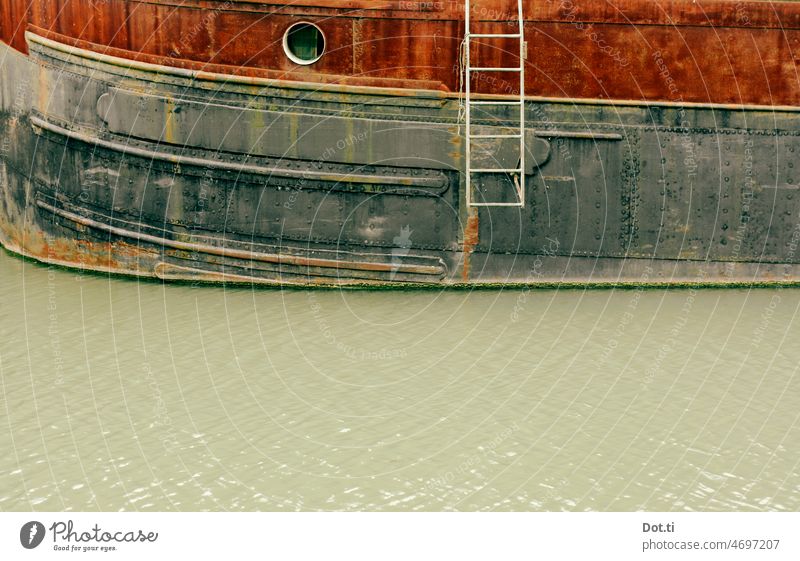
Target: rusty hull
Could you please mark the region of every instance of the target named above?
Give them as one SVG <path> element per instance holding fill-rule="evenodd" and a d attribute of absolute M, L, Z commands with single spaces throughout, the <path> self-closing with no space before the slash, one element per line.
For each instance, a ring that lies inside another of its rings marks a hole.
<path fill-rule="evenodd" d="M 799 91 L 794 53 L 800 30 L 800 3 L 701 1 L 530 2 L 527 7 L 526 193 L 525 207 L 467 209 L 465 201 L 463 125 L 458 93 L 458 49 L 464 32 L 462 3 L 429 3 L 304 0 L 291 6 L 245 2 L 156 2 L 68 0 L 28 3 L 10 0 L 0 6 L 0 242 L 12 251 L 57 265 L 168 280 L 311 286 L 366 286 L 627 285 L 797 283 L 800 279 L 800 181 L 795 162 L 800 149 Z M 287 26 L 302 19 L 317 22 L 326 34 L 329 52 L 315 65 L 299 68 L 285 58 L 279 41 Z M 499 108 L 483 114 L 476 125 L 490 133 L 508 126 L 514 116 Z M 478 19 L 498 19 L 506 2 L 476 3 Z M 483 93 L 508 94 L 509 84 L 476 77 L 476 87 Z M 487 148 L 488 161 L 507 161 L 514 156 L 501 141 Z M 485 63 L 503 64 L 503 49 L 482 49 Z M 486 31 L 505 24 L 484 22 Z"/>
<path fill-rule="evenodd" d="M 54 1 L 6 0 L 0 6 L 0 39 L 26 53 L 25 31 L 32 29 L 46 36 L 123 57 L 180 67 L 301 81 L 437 89 L 458 92 L 459 46 L 464 36 L 464 3 L 447 0 L 371 2 L 319 0 L 282 4 L 224 0 L 215 1 L 63 0 Z M 588 0 L 540 0 L 525 3 L 528 56 L 526 92 L 541 97 L 775 105 L 797 105 L 800 101 L 797 65 L 800 42 L 800 3 L 721 0 Z M 285 30 L 298 20 L 317 23 L 327 36 L 327 51 L 320 61 L 308 67 L 294 65 L 284 54 L 281 41 Z M 508 30 L 517 3 L 507 0 L 478 0 L 472 3 L 478 31 Z M 507 40 L 485 45 L 480 58 L 487 64 L 508 60 L 514 46 Z M 477 75 L 473 88 L 489 93 L 505 93 L 514 80 Z"/>

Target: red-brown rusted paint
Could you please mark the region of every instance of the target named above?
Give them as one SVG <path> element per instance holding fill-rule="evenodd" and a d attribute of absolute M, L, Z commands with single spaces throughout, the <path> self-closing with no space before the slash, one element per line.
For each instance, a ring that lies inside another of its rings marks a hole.
<path fill-rule="evenodd" d="M 24 53 L 24 32 L 29 25 L 76 40 L 77 44 L 125 57 L 182 67 L 308 81 L 458 90 L 458 50 L 465 30 L 463 1 L 432 1 L 306 0 L 289 5 L 225 0 L 48 0 L 4 0 L 0 6 L 0 38 Z M 524 3 L 528 52 L 526 93 L 545 97 L 790 105 L 800 105 L 800 80 L 797 63 L 800 52 L 800 3 L 715 0 L 536 0 Z M 284 57 L 281 41 L 287 27 L 300 20 L 314 21 L 326 34 L 328 51 L 318 63 L 301 68 Z M 508 19 L 515 9 L 515 0 L 473 0 L 476 31 L 508 29 L 507 24 L 479 20 Z M 478 63 L 512 60 L 501 50 L 514 51 L 512 40 L 484 51 Z M 475 81 L 478 91 L 503 94 L 510 85 L 493 78 Z"/>
<path fill-rule="evenodd" d="M 281 80 L 306 81 L 314 83 L 328 84 L 332 83 L 353 86 L 369 86 L 401 90 L 411 88 L 416 89 L 449 90 L 443 83 L 434 81 L 398 79 L 398 78 L 346 76 L 309 72 L 299 73 L 244 66 L 237 66 L 198 62 L 120 49 L 70 37 L 32 25 L 29 25 L 29 30 L 46 38 L 72 46 L 134 61 L 211 73 Z"/>
<path fill-rule="evenodd" d="M 464 230 L 463 253 L 463 258 L 462 281 L 466 283 L 470 280 L 471 256 L 474 250 L 477 246 L 479 242 L 479 216 L 476 208 L 471 208 L 469 212 Z"/>
<path fill-rule="evenodd" d="M 116 236 L 133 238 L 140 242 L 153 244 L 158 247 L 232 258 L 252 262 L 278 263 L 276 264 L 363 271 L 390 272 L 398 272 L 440 275 L 444 273 L 441 267 L 409 264 L 398 264 L 369 261 L 354 261 L 346 259 L 330 259 L 316 258 L 293 255 L 273 254 L 186 241 L 161 238 L 152 235 L 113 226 L 57 208 L 43 201 L 37 201 L 37 206 L 66 218 L 82 226 L 100 230 Z"/>

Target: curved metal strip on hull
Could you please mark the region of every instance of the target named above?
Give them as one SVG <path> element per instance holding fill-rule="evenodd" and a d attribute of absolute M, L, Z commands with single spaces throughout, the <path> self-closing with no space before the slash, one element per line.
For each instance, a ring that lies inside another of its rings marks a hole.
<path fill-rule="evenodd" d="M 707 107 L 595 103 L 529 99 L 525 105 L 530 131 L 526 139 L 526 202 L 522 209 L 468 209 L 465 203 L 458 101 L 435 92 L 417 98 L 362 88 L 309 91 L 286 111 L 293 87 L 215 83 L 213 94 L 193 76 L 159 81 L 142 65 L 121 70 L 121 61 L 100 60 L 37 41 L 27 57 L 0 45 L 0 126 L 7 134 L 0 157 L 0 241 L 9 249 L 52 264 L 169 280 L 324 286 L 431 285 L 627 285 L 794 283 L 800 282 L 800 184 L 791 155 L 800 151 L 799 111 L 791 109 Z M 514 153 L 501 140 L 487 145 L 486 160 L 513 163 Z M 498 108 L 479 124 L 488 132 L 503 127 L 508 117 Z M 500 194 L 507 185 L 485 183 L 483 190 Z M 9 84 L 30 84 L 23 96 Z"/>

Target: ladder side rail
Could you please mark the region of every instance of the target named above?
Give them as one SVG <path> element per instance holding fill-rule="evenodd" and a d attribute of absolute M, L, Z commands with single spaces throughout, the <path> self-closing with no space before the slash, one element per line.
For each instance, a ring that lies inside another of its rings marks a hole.
<path fill-rule="evenodd" d="M 470 26 L 471 20 L 470 15 L 471 7 L 470 0 L 465 0 L 465 59 L 464 63 L 466 67 L 465 75 L 466 115 L 466 152 L 465 156 L 466 188 L 466 205 L 469 209 L 472 205 L 471 150 L 472 152 L 471 139 L 471 86 L 470 53 L 471 33 Z"/>
<path fill-rule="evenodd" d="M 527 51 L 525 37 L 523 9 L 523 0 L 518 0 L 520 47 L 520 66 L 521 70 L 520 79 L 520 166 L 521 171 L 518 188 L 521 205 L 525 205 L 525 191 L 526 187 L 525 168 L 526 151 L 525 140 L 525 68 Z"/>
<path fill-rule="evenodd" d="M 526 55 L 523 12 L 523 0 L 518 0 L 518 33 L 471 33 L 471 0 L 465 0 L 465 44 L 464 54 L 465 58 L 466 134 L 466 152 L 465 156 L 466 172 L 466 207 L 524 207 L 525 203 L 525 63 Z M 472 149 L 472 140 L 478 138 L 519 138 L 520 144 L 519 168 L 515 169 L 492 168 L 488 169 L 472 169 L 471 153 Z M 519 135 L 472 135 L 472 108 L 472 104 L 479 105 L 520 105 L 519 120 Z M 473 67 L 471 63 L 471 38 L 513 38 L 519 40 L 519 68 L 496 67 Z M 471 80 L 474 71 L 483 72 L 516 72 L 519 76 L 519 99 L 513 102 L 505 101 L 472 101 Z M 516 187 L 517 202 L 511 203 L 473 202 L 472 197 L 472 173 L 504 173 L 510 175 Z"/>

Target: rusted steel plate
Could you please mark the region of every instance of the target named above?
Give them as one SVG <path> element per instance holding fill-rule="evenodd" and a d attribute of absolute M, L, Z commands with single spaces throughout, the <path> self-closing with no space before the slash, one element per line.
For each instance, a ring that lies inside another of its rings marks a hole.
<path fill-rule="evenodd" d="M 436 258 L 424 257 L 407 258 L 415 263 L 402 263 L 394 264 L 390 261 L 380 262 L 366 260 L 355 254 L 343 254 L 353 258 L 324 258 L 307 256 L 257 252 L 200 243 L 169 239 L 111 225 L 54 206 L 40 199 L 36 204 L 41 208 L 79 224 L 118 236 L 133 239 L 139 242 L 151 243 L 160 248 L 170 248 L 225 257 L 230 257 L 250 261 L 258 261 L 305 267 L 310 267 L 388 272 L 410 273 L 441 276 L 445 273 L 444 267 Z"/>
<path fill-rule="evenodd" d="M 459 90 L 459 46 L 464 33 L 464 3 L 449 0 L 366 2 L 362 0 L 305 0 L 299 4 L 223 1 L 62 0 L 58 1 L 5 0 L 0 7 L 0 37 L 19 50 L 26 51 L 23 34 L 27 24 L 40 28 L 128 58 L 156 57 L 160 63 L 179 67 L 224 69 L 233 73 L 318 82 L 338 82 L 388 86 L 414 80 L 412 86 Z M 546 97 L 778 105 L 800 105 L 797 53 L 800 48 L 800 3 L 717 0 L 595 0 L 584 2 L 557 0 L 550 2 L 525 2 L 528 55 L 526 93 Z M 286 57 L 281 43 L 286 28 L 299 21 L 313 21 L 325 34 L 327 52 L 318 62 L 300 67 Z M 478 0 L 473 3 L 476 29 L 486 31 L 509 30 L 516 3 L 510 0 Z M 478 64 L 514 60 L 516 50 L 512 39 L 478 50 Z M 478 76 L 473 86 L 480 92 L 502 94 L 518 88 L 511 76 Z"/>

